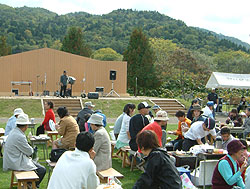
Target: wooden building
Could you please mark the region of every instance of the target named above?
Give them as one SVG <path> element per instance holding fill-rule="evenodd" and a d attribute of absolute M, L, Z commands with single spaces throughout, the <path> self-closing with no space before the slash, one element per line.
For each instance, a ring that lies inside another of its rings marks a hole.
<path fill-rule="evenodd" d="M 77 80 L 73 86 L 73 96 L 79 96 L 83 92 L 87 93 L 90 92 L 95 92 L 96 87 L 104 87 L 104 94 L 108 94 L 111 89 L 113 83 L 110 79 L 110 70 L 116 70 L 116 80 L 114 80 L 114 89 L 120 96 L 127 96 L 126 89 L 127 91 L 127 62 L 117 61 L 101 61 L 57 50 L 46 48 L 35 50 L 16 54 L 0 57 L 0 74 L 1 78 L 0 83 L 0 95 L 12 95 L 16 91 L 20 95 L 29 95 L 30 92 L 41 95 L 44 90 L 49 91 L 50 95 L 53 95 L 55 91 L 60 90 L 59 81 L 64 70 L 66 70 L 68 76 L 72 76 Z M 67 88 L 71 88 L 69 84 Z"/>

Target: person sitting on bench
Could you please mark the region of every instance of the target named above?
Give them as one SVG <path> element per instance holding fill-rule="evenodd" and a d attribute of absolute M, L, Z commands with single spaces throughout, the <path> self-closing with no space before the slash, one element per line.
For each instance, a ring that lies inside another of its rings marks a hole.
<path fill-rule="evenodd" d="M 25 135 L 25 131 L 26 131 L 28 127 L 29 121 L 28 115 L 23 113 L 19 115 L 16 121 L 16 125 L 17 125 L 9 134 L 5 144 L 4 152 L 3 157 L 3 170 L 5 171 L 9 170 L 22 171 L 30 171 L 34 170 L 38 176 L 40 180 L 36 182 L 36 187 L 39 188 L 39 184 L 43 179 L 46 173 L 46 168 L 38 163 L 34 162 L 30 157 L 33 153 L 34 152 L 33 148 L 29 145 L 27 139 Z"/>

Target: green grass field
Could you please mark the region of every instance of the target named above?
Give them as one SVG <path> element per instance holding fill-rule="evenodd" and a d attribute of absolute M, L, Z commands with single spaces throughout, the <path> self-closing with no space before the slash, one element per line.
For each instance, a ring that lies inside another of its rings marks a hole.
<path fill-rule="evenodd" d="M 127 189 L 132 188 L 137 179 L 139 178 L 142 172 L 141 171 L 136 169 L 132 172 L 131 172 L 129 167 L 123 168 L 122 167 L 122 162 L 120 159 L 114 158 L 113 158 L 112 162 L 113 166 L 112 167 L 124 175 L 124 178 L 121 180 L 123 189 Z M 3 172 L 2 167 L 3 163 L 2 162 L 3 160 L 1 156 L 0 158 L 0 187 L 1 189 L 5 189 L 9 188 L 10 184 L 10 182 L 11 172 Z M 47 172 L 40 186 L 40 188 L 44 189 L 45 188 L 47 187 L 48 177 L 48 166 L 47 168 Z M 43 147 L 38 145 L 38 151 L 39 159 L 42 159 L 43 157 L 43 153 L 42 148 Z M 177 125 L 173 124 L 169 124 L 167 130 L 172 130 L 176 129 Z M 39 161 L 42 165 L 47 166 L 45 165 L 47 164 L 40 162 L 44 160 L 39 160 Z M 0 124 L 0 127 L 4 128 L 5 126 L 5 124 Z M 26 134 L 27 136 L 30 130 L 29 128 L 26 132 Z M 107 131 L 111 131 L 110 130 L 108 126 L 106 127 Z M 170 137 L 174 138 L 176 137 L 171 135 Z M 51 151 L 51 147 L 49 147 L 49 152 Z"/>

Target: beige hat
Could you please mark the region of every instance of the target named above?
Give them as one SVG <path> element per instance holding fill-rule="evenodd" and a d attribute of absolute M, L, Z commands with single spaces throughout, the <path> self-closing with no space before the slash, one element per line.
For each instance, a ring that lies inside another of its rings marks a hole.
<path fill-rule="evenodd" d="M 92 106 L 90 107 L 95 107 L 95 105 L 93 105 L 91 101 L 87 101 L 89 102 L 85 102 L 85 107 L 87 107 Z"/>
<path fill-rule="evenodd" d="M 161 110 L 156 113 L 156 118 L 155 116 L 154 120 L 159 121 L 168 121 L 169 119 L 166 111 Z"/>
<path fill-rule="evenodd" d="M 30 123 L 29 118 L 27 114 L 23 113 L 21 114 L 17 117 L 16 124 L 23 125 L 31 124 Z"/>
<path fill-rule="evenodd" d="M 88 121 L 86 122 L 88 123 L 98 125 L 103 125 L 103 117 L 101 115 L 97 114 L 92 114 Z"/>
<path fill-rule="evenodd" d="M 14 110 L 14 116 L 19 115 L 23 113 L 24 113 L 22 109 L 20 108 L 18 108 Z"/>

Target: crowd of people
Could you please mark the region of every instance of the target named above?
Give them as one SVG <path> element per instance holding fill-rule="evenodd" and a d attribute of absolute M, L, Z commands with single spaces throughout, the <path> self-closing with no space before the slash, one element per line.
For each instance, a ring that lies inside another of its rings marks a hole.
<path fill-rule="evenodd" d="M 219 160 L 214 170 L 212 180 L 213 188 L 230 188 L 237 186 L 244 188 L 250 187 L 250 168 L 246 169 L 250 155 L 247 151 L 248 147 L 245 140 L 239 140 L 235 137 L 242 137 L 245 139 L 250 133 L 250 108 L 246 107 L 245 119 L 244 122 L 237 109 L 233 109 L 225 120 L 225 124 L 220 128 L 216 128 L 215 111 L 218 106 L 218 97 L 214 90 L 208 96 L 208 101 L 205 108 L 202 109 L 199 99 L 193 100 L 187 114 L 183 111 L 179 110 L 174 114 L 178 121 L 176 130 L 172 131 L 167 129 L 167 125 L 169 118 L 166 111 L 161 110 L 160 106 L 156 105 L 152 107 L 145 101 L 138 104 L 129 103 L 125 105 L 122 112 L 117 118 L 114 125 L 114 136 L 116 140 L 115 149 L 127 147 L 139 154 L 137 163 L 144 159 L 144 172 L 134 185 L 134 188 L 182 188 L 182 182 L 176 167 L 175 166 L 175 158 L 168 154 L 166 148 L 166 142 L 167 135 L 177 135 L 176 139 L 170 141 L 174 151 L 178 150 L 189 151 L 194 145 L 203 145 L 206 143 L 213 145 L 213 141 L 221 141 L 221 148 L 228 151 L 228 154 Z M 52 149 L 66 149 L 67 151 L 61 155 L 54 169 L 48 185 L 50 189 L 63 188 L 96 188 L 100 182 L 95 172 L 105 170 L 112 168 L 111 145 L 110 137 L 105 127 L 107 124 L 106 116 L 99 110 L 93 111 L 94 106 L 91 102 L 85 102 L 84 107 L 78 114 L 76 119 L 71 116 L 66 107 L 59 107 L 56 111 L 60 120 L 56 123 L 55 115 L 53 109 L 53 102 L 48 101 L 43 105 L 46 111 L 44 120 L 41 125 L 37 130 L 37 136 L 51 130 L 51 122 L 55 123 L 55 128 L 61 137 L 56 140 L 52 143 Z M 37 189 L 46 173 L 46 168 L 31 158 L 34 151 L 27 139 L 25 133 L 30 123 L 28 116 L 21 108 L 14 109 L 14 114 L 8 121 L 6 125 L 5 132 L 7 138 L 4 145 L 3 164 L 3 170 L 23 170 L 25 171 L 34 170 L 37 174 L 40 180 L 36 182 Z M 243 136 L 233 136 L 230 131 L 228 124 L 244 128 Z M 137 107 L 138 113 L 134 114 Z"/>

